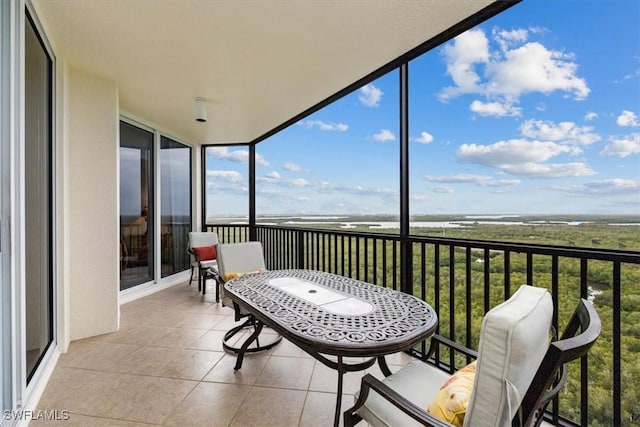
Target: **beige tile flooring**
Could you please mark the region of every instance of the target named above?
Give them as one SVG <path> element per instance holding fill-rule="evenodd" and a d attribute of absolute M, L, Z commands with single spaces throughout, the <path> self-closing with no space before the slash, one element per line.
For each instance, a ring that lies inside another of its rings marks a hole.
<path fill-rule="evenodd" d="M 241 370 L 234 373 L 235 355 L 225 353 L 222 347 L 222 336 L 234 323 L 232 310 L 216 303 L 211 282 L 206 297 L 200 297 L 195 280 L 191 285 L 181 284 L 121 306 L 121 326 L 118 332 L 72 342 L 68 352 L 62 355 L 38 405 L 38 409 L 68 411 L 69 419 L 65 421 L 34 421 L 30 425 L 99 426 L 270 426 L 331 426 L 333 421 L 337 374 L 285 340 L 268 352 L 247 355 Z M 345 375 L 342 409 L 347 409 L 353 402 L 353 393 L 357 391 L 362 371 Z M 410 356 L 400 353 L 387 358 L 392 372 L 411 360 Z M 381 378 L 380 370 L 375 366 L 368 371 Z"/>

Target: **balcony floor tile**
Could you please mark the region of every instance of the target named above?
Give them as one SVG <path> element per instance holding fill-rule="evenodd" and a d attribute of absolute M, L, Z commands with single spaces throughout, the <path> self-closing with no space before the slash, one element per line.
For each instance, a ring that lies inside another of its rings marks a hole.
<path fill-rule="evenodd" d="M 205 298 L 198 294 L 196 281 L 190 285 L 181 284 L 121 306 L 121 331 L 72 342 L 66 354 L 62 354 L 38 405 L 38 409 L 69 411 L 69 421 L 32 421 L 31 426 L 135 427 L 142 426 L 327 426 L 333 423 L 337 374 L 286 340 L 267 352 L 246 355 L 242 369 L 234 372 L 236 356 L 222 350 L 223 333 L 236 324 L 232 309 L 215 302 L 215 289 L 210 281 Z M 345 380 L 342 408 L 350 406 L 363 373 L 347 373 Z M 399 353 L 388 358 L 392 372 L 412 358 Z M 378 367 L 371 367 L 368 371 L 381 377 Z M 240 333 L 236 340 L 243 340 L 247 333 Z"/>

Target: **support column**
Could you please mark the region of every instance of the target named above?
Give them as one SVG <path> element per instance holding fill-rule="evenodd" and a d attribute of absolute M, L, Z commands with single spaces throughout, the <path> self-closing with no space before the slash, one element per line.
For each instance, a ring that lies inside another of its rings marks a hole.
<path fill-rule="evenodd" d="M 249 239 L 253 241 L 257 240 L 256 219 L 256 160 L 255 162 L 256 156 L 255 150 L 256 144 L 250 144 L 249 147 Z"/>
<path fill-rule="evenodd" d="M 401 291 L 409 294 L 413 294 L 413 254 L 411 242 L 408 240 L 410 225 L 409 200 L 409 130 L 408 85 L 408 63 L 404 62 L 399 69 L 400 99 L 400 206 L 400 287 Z"/>
<path fill-rule="evenodd" d="M 200 190 L 201 196 L 200 208 L 201 212 L 200 221 L 201 226 L 200 226 L 202 233 L 207 231 L 206 207 L 207 203 L 207 178 L 206 155 L 207 146 L 202 146 L 200 156 L 200 170 L 201 186 Z"/>

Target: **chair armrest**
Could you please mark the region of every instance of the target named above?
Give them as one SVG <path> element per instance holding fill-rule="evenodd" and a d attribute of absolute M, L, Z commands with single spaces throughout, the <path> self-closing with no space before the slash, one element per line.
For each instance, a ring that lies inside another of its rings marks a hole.
<path fill-rule="evenodd" d="M 217 269 L 213 267 L 210 267 L 209 269 L 209 273 L 214 280 L 216 282 L 221 285 L 223 285 L 225 282 L 223 278 Z"/>
<path fill-rule="evenodd" d="M 359 396 L 354 406 L 346 411 L 344 415 L 345 419 L 345 426 L 352 425 L 351 421 L 356 411 L 363 406 L 367 399 L 370 391 L 372 389 L 385 399 L 412 418 L 426 426 L 439 427 L 452 427 L 452 425 L 446 422 L 432 416 L 423 409 L 408 400 L 392 389 L 381 381 L 367 373 L 361 380 L 361 387 Z"/>
<path fill-rule="evenodd" d="M 438 334 L 434 334 L 431 338 L 430 346 L 427 354 L 427 358 L 430 358 L 436 350 L 437 344 L 442 344 L 464 355 L 472 358 L 477 359 L 477 352 L 473 350 L 459 344 L 443 336 Z"/>

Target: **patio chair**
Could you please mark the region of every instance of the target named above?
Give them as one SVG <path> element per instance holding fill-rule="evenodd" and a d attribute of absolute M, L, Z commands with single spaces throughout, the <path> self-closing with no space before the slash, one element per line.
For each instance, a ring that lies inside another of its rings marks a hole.
<path fill-rule="evenodd" d="M 254 342 L 253 346 L 245 348 L 245 352 L 252 353 L 268 350 L 278 344 L 282 339 L 281 335 L 272 334 L 268 339 L 260 341 L 259 335 L 264 325 L 250 313 L 239 306 L 228 297 L 224 295 L 224 287 L 221 285 L 222 299 L 222 305 L 234 308 L 236 322 L 245 319 L 243 323 L 234 327 L 225 333 L 223 341 L 223 346 L 225 350 L 238 354 L 244 344 L 250 345 Z M 218 281 L 222 284 L 231 279 L 242 275 L 265 271 L 264 255 L 261 243 L 256 241 L 218 245 Z M 236 335 L 246 329 L 253 329 L 253 333 L 239 345 L 234 345 L 233 340 Z M 241 367 L 242 359 L 238 358 L 235 369 L 237 370 Z"/>
<path fill-rule="evenodd" d="M 205 274 L 211 269 L 217 267 L 217 246 L 219 242 L 217 233 L 213 232 L 189 232 L 188 251 L 191 257 L 191 274 L 189 284 L 192 282 L 194 270 L 198 268 L 198 289 L 203 295 L 206 294 L 206 279 L 214 276 Z M 216 302 L 219 302 L 219 284 L 216 280 Z"/>
<path fill-rule="evenodd" d="M 467 374 L 473 369 L 465 368 L 451 375 L 432 365 L 415 360 L 382 381 L 370 375 L 363 377 L 355 406 L 344 412 L 344 426 L 351 426 L 363 419 L 373 426 L 410 426 L 414 425 L 447 426 L 540 426 L 546 406 L 558 394 L 566 379 L 566 363 L 584 355 L 600 334 L 601 322 L 592 304 L 585 299 L 581 299 L 560 340 L 550 342 L 550 326 L 554 305 L 547 290 L 523 285 L 511 298 L 488 312 L 483 321 L 478 352 L 470 350 L 438 335 L 433 336 L 427 358 L 432 357 L 436 347 L 442 345 L 463 355 L 468 361 L 477 356 L 475 378 Z M 465 395 L 469 397 L 468 403 L 461 398 Z M 448 422 L 434 416 L 437 414 Z"/>

